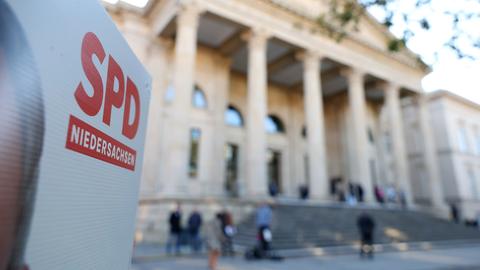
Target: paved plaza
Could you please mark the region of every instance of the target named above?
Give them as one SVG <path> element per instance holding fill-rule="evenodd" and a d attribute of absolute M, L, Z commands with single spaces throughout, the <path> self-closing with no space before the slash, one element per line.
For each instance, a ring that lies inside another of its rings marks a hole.
<path fill-rule="evenodd" d="M 417 251 L 386 253 L 377 254 L 374 260 L 361 260 L 356 256 L 352 255 L 336 256 L 328 256 L 288 259 L 281 262 L 263 261 L 256 261 L 250 262 L 246 261 L 242 258 L 227 258 L 221 259 L 219 266 L 219 270 L 241 270 L 245 269 L 254 270 L 268 270 L 272 269 L 285 270 L 308 270 L 312 269 L 333 270 L 375 270 L 377 269 L 382 270 L 386 269 L 393 270 L 431 270 L 435 269 L 444 270 L 467 270 L 480 269 L 480 245 L 476 246 L 461 247 L 429 251 Z M 169 269 L 180 270 L 184 270 L 207 269 L 206 264 L 206 259 L 202 257 L 192 258 L 181 257 L 179 258 L 168 258 L 151 261 L 137 262 L 133 264 L 131 270 L 165 270 Z"/>

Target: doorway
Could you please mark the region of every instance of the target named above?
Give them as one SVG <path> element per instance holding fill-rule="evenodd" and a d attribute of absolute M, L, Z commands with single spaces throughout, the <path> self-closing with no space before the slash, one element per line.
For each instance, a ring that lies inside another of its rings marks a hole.
<path fill-rule="evenodd" d="M 267 154 L 268 181 L 268 188 L 270 196 L 275 196 L 283 192 L 282 188 L 281 173 L 281 152 L 276 150 L 268 149 Z"/>
<path fill-rule="evenodd" d="M 238 145 L 232 144 L 230 143 L 225 146 L 225 162 L 226 167 L 225 174 L 225 182 L 224 187 L 227 194 L 231 197 L 238 197 L 239 194 L 238 189 L 238 180 L 237 182 L 238 174 L 238 155 L 239 149 Z"/>

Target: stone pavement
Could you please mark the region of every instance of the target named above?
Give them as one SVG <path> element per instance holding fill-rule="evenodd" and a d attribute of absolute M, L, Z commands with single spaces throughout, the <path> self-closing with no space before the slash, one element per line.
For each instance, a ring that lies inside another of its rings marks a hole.
<path fill-rule="evenodd" d="M 281 262 L 263 261 L 257 261 L 249 262 L 240 257 L 234 258 L 224 258 L 220 260 L 219 270 L 241 270 L 245 269 L 254 270 L 268 270 L 272 269 L 285 270 L 311 270 L 315 269 L 330 270 L 381 270 L 448 270 L 480 270 L 480 245 L 474 246 L 460 247 L 428 251 L 415 251 L 384 253 L 377 254 L 374 260 L 361 260 L 355 255 L 307 257 L 305 258 L 287 259 Z M 177 270 L 207 270 L 205 257 L 193 257 L 168 258 L 152 261 L 144 261 L 133 263 L 131 270 L 166 270 L 170 269 Z"/>

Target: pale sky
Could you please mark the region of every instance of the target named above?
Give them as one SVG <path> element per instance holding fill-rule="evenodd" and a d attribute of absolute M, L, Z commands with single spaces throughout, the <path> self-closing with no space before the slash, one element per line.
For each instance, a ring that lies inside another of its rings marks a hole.
<path fill-rule="evenodd" d="M 433 72 L 426 76 L 422 82 L 423 86 L 426 91 L 432 91 L 440 89 L 448 90 L 476 102 L 480 104 L 480 49 L 475 49 L 467 42 L 463 42 L 465 50 L 478 58 L 476 60 L 464 59 L 460 60 L 452 51 L 444 47 L 443 45 L 453 33 L 451 22 L 449 18 L 443 13 L 447 11 L 466 10 L 480 12 L 480 4 L 475 0 L 432 0 L 431 4 L 427 7 L 420 9 L 415 8 L 415 0 L 402 0 L 396 2 L 394 8 L 407 13 L 413 18 L 424 18 L 426 15 L 431 23 L 431 29 L 427 31 L 422 29 L 418 26 L 410 26 L 414 31 L 416 36 L 409 41 L 407 45 L 410 50 L 421 56 L 424 61 L 431 66 Z M 480 41 L 480 19 L 462 22 L 460 26 L 463 31 L 471 35 L 475 35 Z M 400 17 L 393 19 L 394 26 L 390 29 L 394 34 L 400 37 L 406 25 Z M 380 10 L 369 10 L 376 18 L 382 18 L 383 12 Z M 437 56 L 435 59 L 435 52 L 437 52 Z"/>
<path fill-rule="evenodd" d="M 476 60 L 459 59 L 448 49 L 443 46 L 444 42 L 453 34 L 452 28 L 447 16 L 443 14 L 445 11 L 466 10 L 472 11 L 475 10 L 480 14 L 480 4 L 475 0 L 432 0 L 432 4 L 420 9 L 415 8 L 415 0 L 402 0 L 395 2 L 394 8 L 398 11 L 402 11 L 407 13 L 413 18 L 424 18 L 426 15 L 431 23 L 431 29 L 426 31 L 416 26 L 411 26 L 416 35 L 407 44 L 408 48 L 422 57 L 423 61 L 430 65 L 433 71 L 423 79 L 422 84 L 426 91 L 432 91 L 440 89 L 448 90 L 473 101 L 480 104 L 480 49 L 474 49 L 466 44 L 465 48 L 472 54 L 478 56 Z M 480 40 L 480 19 L 468 22 L 464 22 L 460 25 L 463 31 L 475 36 Z M 406 25 L 399 16 L 393 20 L 394 26 L 390 29 L 395 35 L 400 36 Z M 145 6 L 149 0 L 121 0 L 124 2 L 141 7 Z M 372 9 L 370 11 L 375 17 L 379 19 L 383 18 L 383 11 Z M 103 0 L 110 3 L 115 3 L 120 0 Z"/>

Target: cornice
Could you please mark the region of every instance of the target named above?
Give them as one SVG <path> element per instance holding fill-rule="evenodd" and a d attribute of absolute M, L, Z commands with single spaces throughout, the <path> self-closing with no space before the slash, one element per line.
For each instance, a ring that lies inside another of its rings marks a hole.
<path fill-rule="evenodd" d="M 428 94 L 428 100 L 432 101 L 433 100 L 443 98 L 447 98 L 455 101 L 464 105 L 466 105 L 470 107 L 479 111 L 480 113 L 480 104 L 465 98 L 446 90 L 438 90 Z"/>
<path fill-rule="evenodd" d="M 362 45 L 385 56 L 392 58 L 401 63 L 415 68 L 419 68 L 425 71 L 429 71 L 430 68 L 425 64 L 418 62 L 417 55 L 407 49 L 405 52 L 409 55 L 403 56 L 394 52 L 390 52 L 381 49 L 377 47 L 362 39 L 350 34 L 348 34 L 345 38 Z M 317 17 L 311 15 L 304 12 L 299 9 L 294 9 L 292 6 L 284 4 L 276 0 L 256 0 L 263 2 L 281 9 L 316 24 Z M 366 13 L 365 17 L 369 23 L 373 24 L 374 27 L 390 38 L 394 38 L 393 34 L 384 27 L 380 25 L 381 24 L 367 12 Z M 404 59 L 408 57 L 408 60 Z"/>

